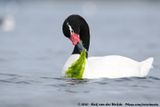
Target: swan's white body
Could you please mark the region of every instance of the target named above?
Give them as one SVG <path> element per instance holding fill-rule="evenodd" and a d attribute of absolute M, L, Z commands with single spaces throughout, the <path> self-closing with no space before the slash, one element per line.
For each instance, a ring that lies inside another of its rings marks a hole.
<path fill-rule="evenodd" d="M 83 76 L 83 78 L 93 79 L 98 78 L 115 78 L 132 77 L 143 77 L 147 76 L 147 75 L 152 67 L 153 59 L 154 58 L 149 58 L 141 62 L 136 61 L 132 59 L 126 57 L 115 55 L 109 55 L 111 56 L 97 57 L 88 57 L 87 61 L 86 59 L 86 64 Z M 71 55 L 64 66 L 63 71 L 65 72 L 72 64 L 75 61 L 79 58 L 79 54 L 73 54 L 75 55 Z"/>

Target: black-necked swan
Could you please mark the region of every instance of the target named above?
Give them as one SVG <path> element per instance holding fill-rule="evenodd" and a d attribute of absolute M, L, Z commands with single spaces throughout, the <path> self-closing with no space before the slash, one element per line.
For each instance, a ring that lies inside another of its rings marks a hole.
<path fill-rule="evenodd" d="M 84 18 L 79 15 L 70 15 L 70 16 L 66 18 L 63 24 L 62 29 L 65 36 L 70 39 L 73 45 L 74 45 L 74 49 L 71 56 L 69 58 L 65 64 L 63 68 L 63 72 L 65 73 L 68 69 L 79 57 L 81 52 L 85 49 L 86 51 L 87 57 L 84 71 L 82 75 L 82 78 L 92 79 L 101 78 L 115 78 L 134 77 L 146 77 L 152 67 L 153 59 L 152 57 L 149 58 L 141 62 L 136 61 L 132 59 L 122 56 L 116 55 L 112 55 L 100 57 L 88 57 L 88 53 L 90 42 L 90 34 L 89 27 L 87 23 Z"/>

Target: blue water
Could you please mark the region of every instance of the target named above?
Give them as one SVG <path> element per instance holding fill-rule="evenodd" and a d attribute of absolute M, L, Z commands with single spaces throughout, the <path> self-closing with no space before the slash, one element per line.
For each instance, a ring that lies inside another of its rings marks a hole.
<path fill-rule="evenodd" d="M 146 1 L 96 1 L 81 1 L 77 2 L 71 1 L 66 2 L 62 1 L 0 1 L 0 17 L 2 18 L 8 15 L 14 17 L 15 25 L 14 30 L 6 32 L 2 28 L 3 25 L 0 25 L 0 107 L 80 107 L 84 104 L 88 104 L 87 107 L 92 106 L 91 103 L 121 103 L 127 107 L 124 103 L 130 103 L 134 104 L 139 103 L 146 103 L 160 104 L 160 53 L 160 13 L 159 15 L 160 7 L 160 2 L 155 0 L 151 1 Z M 73 47 L 69 40 L 64 37 L 61 30 L 62 23 L 67 16 L 74 13 L 75 14 L 79 14 L 85 18 L 90 26 L 91 34 L 91 43 L 89 56 L 101 56 L 115 54 L 129 57 L 139 61 L 141 61 L 151 56 L 155 59 L 153 65 L 154 67 L 146 78 L 142 78 L 103 79 L 87 80 L 80 80 L 64 79 L 61 75 L 61 70 L 65 62 L 70 55 L 73 49 Z"/>

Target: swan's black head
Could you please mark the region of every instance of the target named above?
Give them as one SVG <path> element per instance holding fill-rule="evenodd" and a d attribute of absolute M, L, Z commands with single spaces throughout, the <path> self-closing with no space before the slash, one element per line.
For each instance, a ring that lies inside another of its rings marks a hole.
<path fill-rule="evenodd" d="M 90 40 L 90 36 L 89 27 L 86 21 L 81 16 L 77 15 L 71 15 L 67 18 L 66 18 L 63 24 L 63 28 L 62 29 L 65 36 L 70 39 L 73 45 L 75 46 L 73 51 L 72 54 L 80 54 L 81 51 L 84 47 L 88 52 L 89 48 Z"/>

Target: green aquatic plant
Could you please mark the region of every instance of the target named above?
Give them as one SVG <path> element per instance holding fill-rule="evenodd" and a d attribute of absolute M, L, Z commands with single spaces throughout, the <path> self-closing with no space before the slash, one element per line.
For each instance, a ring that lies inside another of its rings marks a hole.
<path fill-rule="evenodd" d="M 67 69 L 69 70 L 66 70 L 65 75 L 66 78 L 81 79 L 83 78 L 83 74 L 85 69 L 86 61 L 86 50 L 84 49 L 81 53 L 79 58 Z"/>

